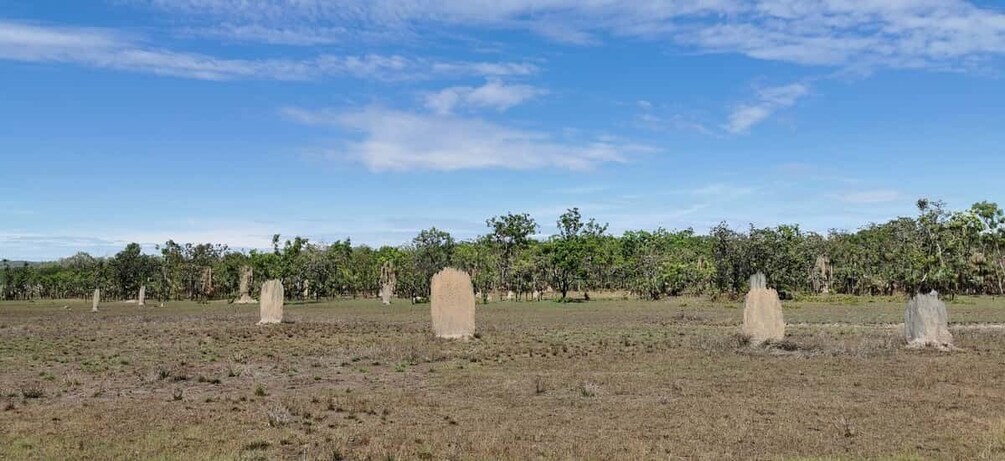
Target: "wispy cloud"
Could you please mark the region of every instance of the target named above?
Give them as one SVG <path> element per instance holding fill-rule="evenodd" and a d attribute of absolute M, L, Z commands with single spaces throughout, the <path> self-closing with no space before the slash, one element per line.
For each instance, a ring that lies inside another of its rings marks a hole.
<path fill-rule="evenodd" d="M 504 111 L 535 97 L 545 94 L 545 91 L 530 85 L 509 85 L 497 79 L 491 79 L 483 85 L 478 87 L 464 86 L 454 86 L 435 92 L 426 94 L 424 103 L 427 108 L 441 115 L 453 113 L 456 108 L 464 107 L 477 108 L 489 108 Z"/>
<path fill-rule="evenodd" d="M 757 191 L 757 187 L 722 183 L 709 184 L 689 190 L 687 193 L 693 196 L 698 197 L 714 198 L 722 200 L 742 197 L 750 195 Z"/>
<path fill-rule="evenodd" d="M 279 80 L 307 80 L 342 76 L 391 80 L 442 77 L 525 75 L 536 72 L 537 67 L 530 63 L 441 61 L 392 55 L 369 54 L 356 56 L 341 56 L 326 54 L 306 59 L 229 59 L 197 53 L 181 52 L 155 47 L 117 32 L 105 29 L 60 27 L 0 21 L 0 59 L 16 61 L 66 63 L 109 69 L 141 72 L 178 77 L 211 80 L 262 79 Z"/>
<path fill-rule="evenodd" d="M 965 0 L 908 0 L 904 1 L 866 0 L 853 2 L 821 0 L 795 2 L 790 0 L 760 0 L 750 4 L 735 21 L 700 26 L 692 33 L 680 35 L 678 40 L 704 50 L 723 52 L 736 52 L 760 59 L 792 62 L 801 64 L 843 66 L 859 68 L 885 67 L 908 68 L 968 68 L 982 60 L 1005 54 L 1005 14 L 993 8 L 981 8 Z"/>
<path fill-rule="evenodd" d="M 736 134 L 748 132 L 752 127 L 762 122 L 778 111 L 794 105 L 799 99 L 807 95 L 810 90 L 808 85 L 800 83 L 764 88 L 757 91 L 757 96 L 755 101 L 737 106 L 730 115 L 726 127 L 727 131 Z"/>
<path fill-rule="evenodd" d="M 677 113 L 672 113 L 668 115 L 663 115 L 659 109 L 652 102 L 645 100 L 640 100 L 635 103 L 640 112 L 637 119 L 639 125 L 647 129 L 655 131 L 678 131 L 691 132 L 709 135 L 714 134 L 713 130 L 700 121 L 692 117 Z"/>
<path fill-rule="evenodd" d="M 903 195 L 900 191 L 888 189 L 879 189 L 877 190 L 871 190 L 855 191 L 834 195 L 833 197 L 843 202 L 853 204 L 869 204 L 893 202 L 902 199 Z"/>
<path fill-rule="evenodd" d="M 36 232 L 7 232 L 0 232 L 0 259 L 36 261 L 46 259 L 69 256 L 77 252 L 86 250 L 99 252 L 101 254 L 111 254 L 116 249 L 121 249 L 125 242 L 111 239 L 76 235 L 68 235 L 64 233 L 51 234 Z"/>
<path fill-rule="evenodd" d="M 319 28 L 352 24 L 357 30 L 408 30 L 430 24 L 527 30 L 562 43 L 593 44 L 612 36 L 629 36 L 656 41 L 666 41 L 702 52 L 737 53 L 758 59 L 840 67 L 968 68 L 1005 53 L 1005 12 L 963 0 L 869 0 L 851 1 L 819 0 L 600 0 L 585 2 L 578 0 L 473 2 L 466 0 L 347 0 L 335 3 L 319 0 L 262 0 L 251 2 L 244 0 L 133 0 L 186 15 L 192 21 L 239 22 L 277 26 L 307 25 Z"/>
<path fill-rule="evenodd" d="M 211 27 L 187 29 L 183 31 L 186 35 L 214 38 L 239 42 L 249 42 L 279 45 L 304 46 L 329 45 L 343 42 L 350 38 L 350 33 L 345 27 L 333 26 L 306 26 L 302 25 L 269 27 L 258 24 L 239 24 L 225 23 Z"/>
<path fill-rule="evenodd" d="M 605 163 L 626 161 L 629 154 L 652 151 L 648 147 L 601 137 L 590 139 L 558 139 L 546 133 L 513 128 L 476 118 L 464 118 L 452 115 L 425 114 L 400 111 L 371 106 L 366 108 L 344 111 L 314 111 L 297 108 L 284 108 L 283 113 L 288 119 L 307 124 L 337 127 L 352 134 L 353 140 L 346 142 L 332 154 L 362 163 L 373 171 L 402 171 L 423 170 L 450 171 L 470 169 L 511 169 L 518 170 L 544 168 L 583 170 Z"/>

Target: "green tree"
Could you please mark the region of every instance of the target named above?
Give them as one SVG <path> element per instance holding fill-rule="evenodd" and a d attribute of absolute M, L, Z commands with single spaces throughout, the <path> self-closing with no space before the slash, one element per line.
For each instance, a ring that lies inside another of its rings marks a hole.
<path fill-rule="evenodd" d="M 545 248 L 550 266 L 551 278 L 556 289 L 561 295 L 563 299 L 567 299 L 567 295 L 574 283 L 583 281 L 587 274 L 586 269 L 597 256 L 599 239 L 606 233 L 607 225 L 600 225 L 594 219 L 584 222 L 578 208 L 570 208 L 557 219 L 558 234 L 551 238 Z"/>
<path fill-rule="evenodd" d="M 456 245 L 454 238 L 447 232 L 433 227 L 422 231 L 412 240 L 412 247 L 415 254 L 414 265 L 419 278 L 416 284 L 422 296 L 429 296 L 429 284 L 433 275 L 451 264 Z"/>
<path fill-rule="evenodd" d="M 114 279 L 114 294 L 123 298 L 127 298 L 138 295 L 140 285 L 145 285 L 157 272 L 158 264 L 156 259 L 148 255 L 144 255 L 139 244 L 135 243 L 130 243 L 111 260 L 110 264 Z"/>
<path fill-rule="evenodd" d="M 497 249 L 500 255 L 498 259 L 500 283 L 501 288 L 509 290 L 514 288 L 514 281 L 511 275 L 512 268 L 519 252 L 527 248 L 531 241 L 530 236 L 537 232 L 538 226 L 528 213 L 517 214 L 509 213 L 507 215 L 494 217 L 486 220 L 486 224 L 491 230 L 487 242 Z"/>

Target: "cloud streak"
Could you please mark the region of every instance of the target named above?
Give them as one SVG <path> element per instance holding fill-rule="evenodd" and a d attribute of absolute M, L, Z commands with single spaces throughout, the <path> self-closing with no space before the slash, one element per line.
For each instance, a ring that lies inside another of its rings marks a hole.
<path fill-rule="evenodd" d="M 764 121 L 778 111 L 790 107 L 810 92 L 810 86 L 800 83 L 771 87 L 758 90 L 756 100 L 750 103 L 743 104 L 735 108 L 729 116 L 726 126 L 726 130 L 734 134 L 747 133 L 754 126 Z"/>
<path fill-rule="evenodd" d="M 321 0 L 262 0 L 254 2 L 243 0 L 135 0 L 163 10 L 181 13 L 193 21 L 221 21 L 287 27 L 309 24 L 320 29 L 334 25 L 357 28 L 357 33 L 374 30 L 409 31 L 432 25 L 525 30 L 554 41 L 577 44 L 595 44 L 607 37 L 627 36 L 656 41 L 665 41 L 701 52 L 736 53 L 759 59 L 813 65 L 865 68 L 885 67 L 908 68 L 968 68 L 1005 54 L 1005 13 L 998 9 L 978 6 L 966 0 L 600 0 L 585 2 L 577 0 L 472 2 L 468 0 L 347 0 L 336 4 Z"/>
<path fill-rule="evenodd" d="M 480 169 L 500 169 L 523 170 L 545 168 L 573 170 L 588 170 L 601 164 L 625 162 L 631 154 L 653 151 L 648 147 L 603 137 L 584 140 L 576 139 L 558 139 L 546 133 L 514 128 L 475 118 L 465 118 L 449 115 L 413 113 L 371 106 L 366 108 L 344 111 L 314 111 L 297 108 L 286 108 L 281 113 L 290 120 L 311 125 L 335 127 L 349 134 L 352 139 L 343 143 L 332 155 L 360 162 L 373 171 L 412 171 L 417 170 L 450 171 Z"/>
<path fill-rule="evenodd" d="M 530 63 L 441 61 L 392 55 L 370 54 L 351 56 L 324 54 L 309 59 L 229 59 L 197 53 L 181 52 L 155 47 L 108 29 L 58 27 L 0 21 L 0 60 L 75 64 L 97 68 L 139 72 L 168 76 L 208 80 L 228 80 L 255 79 L 296 81 L 340 77 L 369 78 L 383 80 L 401 80 L 442 77 L 529 75 L 537 71 L 537 67 Z"/>
<path fill-rule="evenodd" d="M 529 85 L 508 85 L 497 79 L 491 79 L 480 87 L 460 86 L 449 87 L 436 92 L 425 94 L 424 103 L 427 108 L 439 114 L 444 115 L 452 113 L 458 108 L 488 108 L 503 111 L 538 96 L 545 94 L 545 91 Z"/>

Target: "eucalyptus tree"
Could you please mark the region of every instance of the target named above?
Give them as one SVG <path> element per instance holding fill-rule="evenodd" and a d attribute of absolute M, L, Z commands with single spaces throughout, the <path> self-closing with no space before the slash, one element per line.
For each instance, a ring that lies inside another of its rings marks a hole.
<path fill-rule="evenodd" d="M 447 232 L 433 227 L 422 231 L 412 240 L 412 249 L 415 253 L 415 269 L 420 277 L 418 285 L 420 296 L 428 296 L 430 279 L 438 272 L 451 264 L 456 246 L 455 239 Z"/>
<path fill-rule="evenodd" d="M 946 223 L 951 215 L 946 211 L 944 202 L 922 198 L 917 201 L 917 207 L 919 214 L 917 221 L 921 236 L 922 250 L 922 266 L 924 274 L 921 280 L 917 281 L 918 286 L 935 288 L 945 292 L 951 286 L 953 277 L 947 257 L 946 251 L 951 239 L 948 234 L 949 229 Z"/>
<path fill-rule="evenodd" d="M 136 243 L 129 243 L 125 248 L 114 256 L 110 262 L 111 270 L 114 278 L 113 291 L 114 296 L 126 298 L 137 295 L 140 287 L 148 283 L 159 271 L 159 261 L 151 255 L 144 255 L 140 245 Z"/>
<path fill-rule="evenodd" d="M 621 238 L 621 248 L 625 262 L 621 275 L 627 283 L 627 289 L 638 296 L 654 300 L 659 299 L 668 291 L 667 268 L 670 256 L 668 251 L 662 245 L 662 236 L 667 232 L 660 227 L 655 232 L 641 231 L 626 231 Z"/>
<path fill-rule="evenodd" d="M 735 294 L 740 292 L 743 286 L 745 278 L 750 275 L 750 270 L 746 265 L 746 244 L 747 236 L 732 230 L 727 223 L 723 222 L 711 229 L 712 250 L 713 264 L 715 268 L 714 284 L 718 292 Z"/>
<path fill-rule="evenodd" d="M 550 277 L 556 290 L 561 294 L 562 299 L 567 299 L 567 294 L 572 288 L 574 283 L 583 282 L 587 277 L 587 267 L 595 263 L 599 252 L 599 242 L 606 232 L 608 226 L 598 224 L 593 218 L 585 223 L 578 208 L 570 208 L 558 218 L 556 223 L 558 234 L 551 237 L 544 248 L 549 266 Z"/>
<path fill-rule="evenodd" d="M 214 275 L 215 281 L 219 288 L 217 293 L 233 299 L 238 296 L 241 275 L 244 267 L 249 265 L 249 257 L 245 254 L 235 251 L 231 251 L 223 254 L 215 265 Z M 249 288 L 254 292 L 254 282 Z"/>
<path fill-rule="evenodd" d="M 1005 245 L 1005 212 L 996 203 L 984 201 L 974 204 L 969 211 L 977 218 L 980 225 L 979 240 L 983 256 L 991 272 L 990 279 L 993 289 L 1000 295 L 1005 295 Z"/>
<path fill-rule="evenodd" d="M 491 233 L 487 236 L 487 242 L 494 246 L 500 254 L 498 260 L 499 268 L 498 272 L 500 279 L 501 288 L 512 289 L 514 282 L 511 278 L 511 271 L 519 252 L 527 248 L 531 241 L 531 236 L 537 232 L 538 227 L 534 219 L 527 213 L 517 214 L 509 213 L 503 216 L 494 217 L 486 220 L 486 225 L 491 229 Z"/>
<path fill-rule="evenodd" d="M 502 257 L 500 253 L 494 250 L 492 236 L 484 236 L 469 242 L 462 242 L 456 246 L 453 256 L 454 263 L 458 268 L 467 272 L 471 275 L 473 285 L 476 291 L 482 293 L 483 299 L 487 299 L 488 293 L 494 290 L 496 281 L 501 278 L 496 271 L 503 265 L 498 261 Z"/>

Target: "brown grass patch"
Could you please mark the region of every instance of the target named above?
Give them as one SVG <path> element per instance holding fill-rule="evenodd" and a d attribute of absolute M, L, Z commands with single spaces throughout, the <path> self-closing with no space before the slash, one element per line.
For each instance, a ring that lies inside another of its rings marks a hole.
<path fill-rule="evenodd" d="M 788 334 L 782 342 L 753 347 L 738 333 L 741 312 L 734 304 L 693 299 L 656 302 L 608 301 L 568 304 L 545 302 L 478 305 L 478 340 L 439 341 L 431 337 L 428 306 L 381 305 L 375 300 L 290 305 L 285 314 L 293 323 L 257 328 L 257 306 L 174 303 L 162 308 L 109 305 L 98 315 L 87 312 L 86 303 L 59 301 L 0 305 L 0 451 L 0 459 L 179 459 L 655 459 L 836 459 L 859 458 L 932 459 L 1001 459 L 1005 451 L 1005 342 L 998 328 L 954 328 L 959 352 L 906 351 L 895 324 L 904 312 L 898 300 L 787 303 Z M 1005 323 L 1003 302 L 976 299 L 950 306 L 951 321 L 962 323 Z"/>

